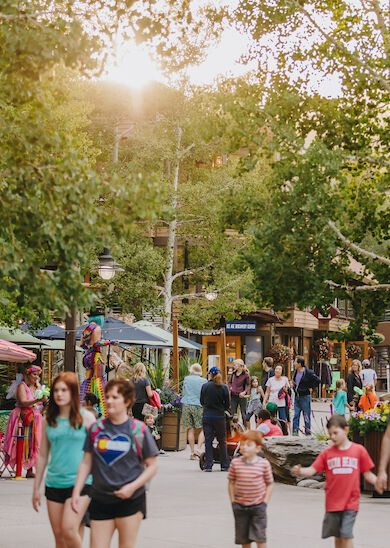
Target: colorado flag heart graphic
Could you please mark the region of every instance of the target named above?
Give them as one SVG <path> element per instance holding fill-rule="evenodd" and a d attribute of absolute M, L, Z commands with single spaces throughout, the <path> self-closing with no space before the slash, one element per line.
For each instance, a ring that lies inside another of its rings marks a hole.
<path fill-rule="evenodd" d="M 94 446 L 95 450 L 101 459 L 109 466 L 113 465 L 118 460 L 128 453 L 131 447 L 131 442 L 128 436 L 124 434 L 119 434 L 112 437 L 108 433 L 103 433 L 98 435 L 95 441 Z"/>

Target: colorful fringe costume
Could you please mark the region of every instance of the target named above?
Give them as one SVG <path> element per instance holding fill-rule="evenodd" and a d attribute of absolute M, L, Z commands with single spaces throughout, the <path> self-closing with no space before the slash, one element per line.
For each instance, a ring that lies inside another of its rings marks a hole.
<path fill-rule="evenodd" d="M 12 468 L 16 465 L 17 443 L 17 438 L 13 436 L 19 435 L 19 423 L 23 426 L 20 433 L 25 436 L 23 443 L 23 451 L 22 464 L 23 468 L 27 470 L 36 466 L 41 438 L 42 428 L 41 404 L 35 404 L 30 407 L 19 407 L 17 402 L 15 408 L 11 413 L 6 432 L 4 445 L 5 461 L 6 465 L 10 464 Z M 31 389 L 24 383 L 27 399 L 32 401 L 36 399 L 35 389 Z"/>
<path fill-rule="evenodd" d="M 83 359 L 83 364 L 86 370 L 86 378 L 81 385 L 80 390 L 80 399 L 82 404 L 86 393 L 91 392 L 95 394 L 99 400 L 99 404 L 98 411 L 104 416 L 106 416 L 104 389 L 106 382 L 106 378 L 104 374 L 104 361 L 101 352 L 102 347 L 112 344 L 114 343 L 111 341 L 98 341 L 91 345 L 89 345 L 93 333 L 98 324 L 90 323 L 83 331 L 81 343 L 83 347 L 87 349 Z"/>

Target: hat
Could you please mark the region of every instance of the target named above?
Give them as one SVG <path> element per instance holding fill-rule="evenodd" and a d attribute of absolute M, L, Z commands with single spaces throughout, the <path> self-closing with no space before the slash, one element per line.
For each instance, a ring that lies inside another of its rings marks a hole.
<path fill-rule="evenodd" d="M 217 373 L 221 373 L 221 371 L 217 366 L 213 366 L 209 371 L 209 373 L 213 375 L 213 376 L 217 374 Z"/>
<path fill-rule="evenodd" d="M 271 415 L 276 415 L 278 407 L 277 404 L 270 402 L 266 404 L 266 410 L 268 410 L 269 411 Z"/>
<path fill-rule="evenodd" d="M 368 359 L 364 359 L 362 362 L 362 366 L 365 367 L 370 367 L 371 365 L 370 360 Z"/>

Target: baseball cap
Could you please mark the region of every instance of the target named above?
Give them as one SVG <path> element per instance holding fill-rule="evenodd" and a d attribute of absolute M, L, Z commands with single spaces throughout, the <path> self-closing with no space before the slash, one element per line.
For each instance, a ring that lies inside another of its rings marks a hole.
<path fill-rule="evenodd" d="M 365 367 L 370 367 L 371 364 L 369 359 L 364 359 L 362 362 L 362 366 Z"/>
<path fill-rule="evenodd" d="M 221 372 L 221 371 L 217 366 L 213 366 L 209 371 L 212 375 L 216 375 L 216 374 Z"/>

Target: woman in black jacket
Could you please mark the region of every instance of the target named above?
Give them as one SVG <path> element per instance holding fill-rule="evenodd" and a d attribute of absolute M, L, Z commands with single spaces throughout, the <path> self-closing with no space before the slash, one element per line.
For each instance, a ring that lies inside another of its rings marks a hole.
<path fill-rule="evenodd" d="M 200 401 L 203 408 L 203 429 L 205 437 L 205 455 L 204 472 L 211 472 L 213 464 L 213 440 L 216 435 L 219 445 L 220 453 L 221 471 L 228 471 L 230 463 L 227 451 L 226 436 L 226 422 L 225 411 L 229 409 L 230 403 L 229 391 L 227 386 L 222 383 L 222 377 L 220 369 L 214 366 L 209 370 L 209 382 L 205 383 L 201 388 Z"/>
<path fill-rule="evenodd" d="M 355 386 L 362 390 L 362 381 L 359 374 L 361 369 L 361 362 L 355 358 L 352 362 L 351 367 L 346 379 L 347 389 L 347 400 L 350 405 L 354 405 L 356 409 L 357 407 L 358 398 L 354 398 L 356 394 L 354 390 Z"/>

